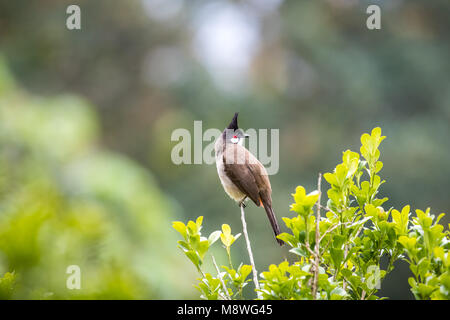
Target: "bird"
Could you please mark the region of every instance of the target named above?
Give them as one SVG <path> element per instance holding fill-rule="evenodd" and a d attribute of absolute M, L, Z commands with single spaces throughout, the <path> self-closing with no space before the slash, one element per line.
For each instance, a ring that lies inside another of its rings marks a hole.
<path fill-rule="evenodd" d="M 271 195 L 272 191 L 270 181 L 266 169 L 256 157 L 248 150 L 243 145 L 244 139 L 248 137 L 238 126 L 238 112 L 236 112 L 229 125 L 217 139 L 215 143 L 215 158 L 218 175 L 222 185 L 226 193 L 241 206 L 245 207 L 244 201 L 249 198 L 254 202 L 257 207 L 262 206 L 265 210 L 273 231 L 276 240 L 280 246 L 285 243 L 276 237 L 280 234 L 280 230 L 272 205 L 272 200 Z"/>

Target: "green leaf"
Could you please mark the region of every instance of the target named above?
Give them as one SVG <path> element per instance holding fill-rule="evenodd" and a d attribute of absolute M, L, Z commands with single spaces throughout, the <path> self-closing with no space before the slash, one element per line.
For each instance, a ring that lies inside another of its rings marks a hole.
<path fill-rule="evenodd" d="M 200 231 L 201 227 L 202 227 L 203 217 L 204 216 L 199 216 L 196 221 L 197 230 Z"/>
<path fill-rule="evenodd" d="M 346 240 L 346 237 L 342 235 L 336 234 L 333 238 L 333 248 L 341 249 L 344 244 Z"/>
<path fill-rule="evenodd" d="M 226 270 L 232 280 L 235 280 L 237 276 L 237 271 L 231 268 L 229 268 L 226 266 L 222 266 L 222 268 Z"/>
<path fill-rule="evenodd" d="M 360 149 L 361 155 L 367 160 L 369 164 L 373 164 L 379 157 L 379 152 L 378 148 L 380 144 L 386 137 L 381 135 L 381 128 L 377 127 L 372 130 L 371 135 L 366 133 L 361 136 L 361 143 L 362 145 Z"/>
<path fill-rule="evenodd" d="M 297 186 L 295 194 L 292 194 L 293 198 L 294 196 L 295 203 L 291 205 L 291 211 L 295 211 L 296 212 L 300 215 L 305 216 L 309 215 L 313 206 L 317 202 L 319 194 L 317 190 L 312 192 L 307 195 L 305 189 L 301 186 Z"/>
<path fill-rule="evenodd" d="M 356 289 L 361 287 L 361 278 L 358 276 L 353 275 L 346 279 L 351 283 L 352 287 Z"/>
<path fill-rule="evenodd" d="M 378 221 L 378 215 L 379 211 L 378 208 L 371 204 L 366 204 L 364 208 L 364 209 L 366 213 L 365 217 L 370 217 L 374 222 Z"/>
<path fill-rule="evenodd" d="M 336 287 L 336 288 L 332 290 L 330 294 L 331 294 L 330 299 L 331 300 L 340 300 L 344 299 L 347 294 L 345 290 L 344 289 L 340 287 Z"/>
<path fill-rule="evenodd" d="M 305 249 L 298 247 L 294 248 L 293 248 L 288 251 L 292 253 L 293 253 L 302 257 L 308 257 L 310 256 L 309 252 Z"/>
<path fill-rule="evenodd" d="M 417 208 L 416 213 L 418 220 L 417 220 L 419 225 L 420 225 L 425 229 L 429 228 L 432 224 L 432 219 L 429 214 L 428 209 L 427 212 L 423 212 L 422 210 L 418 209 Z"/>
<path fill-rule="evenodd" d="M 244 282 L 252 270 L 252 266 L 250 265 L 243 265 L 239 268 L 240 278 L 241 276 L 241 281 Z"/>
<path fill-rule="evenodd" d="M 196 252 L 192 250 L 185 252 L 186 255 L 197 268 L 199 269 L 201 265 L 201 261 L 198 256 Z"/>
<path fill-rule="evenodd" d="M 377 161 L 375 165 L 375 173 L 378 173 L 383 167 L 383 163 L 381 161 Z"/>
<path fill-rule="evenodd" d="M 182 235 L 185 239 L 187 238 L 186 225 L 182 222 L 178 221 L 174 221 L 172 224 L 172 227 Z"/>
<path fill-rule="evenodd" d="M 430 261 L 426 258 L 422 258 L 417 265 L 417 271 L 420 276 L 424 278 L 425 277 L 428 270 L 430 266 Z"/>
<path fill-rule="evenodd" d="M 187 242 L 180 240 L 176 243 L 178 243 L 180 247 L 183 251 L 188 251 L 192 249 L 190 245 Z"/>
<path fill-rule="evenodd" d="M 413 277 L 409 277 L 408 280 L 408 282 L 411 287 L 412 289 L 413 287 L 413 289 L 417 287 L 417 283 L 415 279 Z"/>
<path fill-rule="evenodd" d="M 198 255 L 202 261 L 205 255 L 208 250 L 209 246 L 209 241 L 207 240 L 202 240 L 204 241 L 200 241 L 200 242 L 197 249 Z"/>
<path fill-rule="evenodd" d="M 212 232 L 208 238 L 209 244 L 210 246 L 217 241 L 220 237 L 222 233 L 220 230 L 218 230 L 213 232 Z"/>
<path fill-rule="evenodd" d="M 298 241 L 297 240 L 293 235 L 286 233 L 282 233 L 278 235 L 277 238 L 283 240 L 286 244 L 287 242 L 290 246 L 294 246 L 296 245 Z"/>
<path fill-rule="evenodd" d="M 342 261 L 344 257 L 344 251 L 340 249 L 332 248 L 330 248 L 330 254 L 334 263 L 335 268 L 339 268 Z"/>
<path fill-rule="evenodd" d="M 349 151 L 351 150 L 346 150 L 343 154 L 343 164 L 348 168 L 348 172 L 346 178 L 351 178 L 355 174 L 358 169 L 359 163 L 359 154 L 355 152 Z"/>
<path fill-rule="evenodd" d="M 342 188 L 346 179 L 349 171 L 348 167 L 344 164 L 340 164 L 336 166 L 335 170 L 335 174 L 338 184 L 338 186 Z"/>
<path fill-rule="evenodd" d="M 422 299 L 429 299 L 431 295 L 434 291 L 438 289 L 438 287 L 436 286 L 432 286 L 421 283 L 419 283 L 417 287 L 417 291 L 421 298 Z"/>
<path fill-rule="evenodd" d="M 414 237 L 411 237 L 411 238 L 407 236 L 400 236 L 398 240 L 399 243 L 408 251 L 412 253 L 413 252 L 414 252 L 417 241 L 418 240 Z"/>
<path fill-rule="evenodd" d="M 435 222 L 435 224 L 439 223 L 439 222 L 441 219 L 442 218 L 445 216 L 445 213 L 441 213 L 437 218 Z"/>
<path fill-rule="evenodd" d="M 220 235 L 221 240 L 225 247 L 229 248 L 240 235 L 240 234 L 233 236 L 231 233 L 231 229 L 229 225 L 227 224 L 223 224 L 222 227 L 222 232 Z"/>
<path fill-rule="evenodd" d="M 194 236 L 198 234 L 198 229 L 197 224 L 192 221 L 188 221 L 187 227 L 187 231 L 189 235 L 190 236 Z"/>
<path fill-rule="evenodd" d="M 346 278 L 350 278 L 353 274 L 354 273 L 350 270 L 346 268 L 342 268 L 340 271 L 342 275 Z"/>
<path fill-rule="evenodd" d="M 292 194 L 293 198 L 294 196 L 294 201 L 297 203 L 302 203 L 306 196 L 306 192 L 305 188 L 301 186 L 297 186 L 296 191 L 295 189 L 295 194 Z"/>
<path fill-rule="evenodd" d="M 325 173 L 323 176 L 328 183 L 332 186 L 338 186 L 336 176 L 335 178 L 335 174 L 331 173 Z"/>

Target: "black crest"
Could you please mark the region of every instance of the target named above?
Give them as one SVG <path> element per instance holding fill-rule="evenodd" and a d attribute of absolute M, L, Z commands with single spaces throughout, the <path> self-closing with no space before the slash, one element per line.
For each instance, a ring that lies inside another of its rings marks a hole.
<path fill-rule="evenodd" d="M 238 113 L 237 111 L 234 115 L 233 119 L 232 120 L 227 128 L 228 129 L 237 130 L 238 128 L 237 117 L 238 119 Z"/>

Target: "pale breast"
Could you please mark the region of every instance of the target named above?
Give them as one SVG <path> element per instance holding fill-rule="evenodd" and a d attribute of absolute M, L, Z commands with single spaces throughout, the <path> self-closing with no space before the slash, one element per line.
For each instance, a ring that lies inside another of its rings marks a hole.
<path fill-rule="evenodd" d="M 225 172 L 223 160 L 223 157 L 220 156 L 216 158 L 216 164 L 217 170 L 219 177 L 224 189 L 229 196 L 234 200 L 237 201 L 241 201 L 245 196 L 245 194 L 240 191 L 238 187 L 228 178 Z"/>

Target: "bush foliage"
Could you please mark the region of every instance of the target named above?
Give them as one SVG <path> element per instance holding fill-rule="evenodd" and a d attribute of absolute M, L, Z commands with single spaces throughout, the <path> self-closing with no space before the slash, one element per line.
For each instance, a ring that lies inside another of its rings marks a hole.
<path fill-rule="evenodd" d="M 402 259 L 408 262 L 413 275 L 408 281 L 416 299 L 450 299 L 450 275 L 449 234 L 439 222 L 444 214 L 435 217 L 429 208 L 424 211 L 417 209 L 413 214 L 408 204 L 399 210 L 384 206 L 388 198 L 379 198 L 379 190 L 384 181 L 379 174 L 383 167 L 380 157 L 379 146 L 385 138 L 378 127 L 361 136 L 360 153 L 347 150 L 343 152 L 342 161 L 332 172 L 323 175 L 329 187 L 326 193 L 328 200 L 325 205 L 320 204 L 321 193 L 319 189 L 307 194 L 305 188 L 298 186 L 293 194 L 294 202 L 290 208 L 296 215 L 292 217 L 282 217 L 288 231 L 277 236 L 291 246 L 292 260 L 270 265 L 268 270 L 259 273 L 260 289 L 256 289 L 258 299 L 378 299 L 377 291 L 386 275 L 394 269 L 396 260 Z M 252 279 L 248 279 L 252 266 L 241 263 L 235 270 L 231 260 L 230 248 L 239 235 L 233 236 L 229 225 L 223 225 L 221 231 L 215 231 L 207 238 L 201 235 L 203 217 L 199 217 L 196 222 L 190 221 L 186 224 L 176 221 L 173 226 L 184 238 L 178 242 L 179 247 L 196 267 L 200 275 L 197 287 L 205 299 L 229 299 L 242 298 L 242 290 Z M 220 238 L 227 253 L 228 265 L 217 269 L 217 274 L 203 273 L 202 268 L 208 250 Z M 382 256 L 388 256 L 388 265 L 383 270 L 380 263 Z M 319 188 L 322 179 L 319 175 Z"/>

